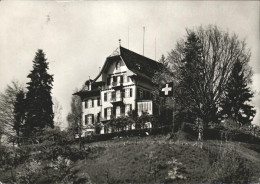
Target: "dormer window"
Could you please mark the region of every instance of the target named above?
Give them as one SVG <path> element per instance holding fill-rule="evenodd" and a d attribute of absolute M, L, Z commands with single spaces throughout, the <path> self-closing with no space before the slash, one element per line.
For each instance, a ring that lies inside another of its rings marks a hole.
<path fill-rule="evenodd" d="M 137 68 L 140 70 L 141 70 L 141 66 L 138 64 L 136 64 Z"/>
<path fill-rule="evenodd" d="M 116 70 L 119 70 L 121 66 L 121 64 L 119 60 L 116 64 Z"/>

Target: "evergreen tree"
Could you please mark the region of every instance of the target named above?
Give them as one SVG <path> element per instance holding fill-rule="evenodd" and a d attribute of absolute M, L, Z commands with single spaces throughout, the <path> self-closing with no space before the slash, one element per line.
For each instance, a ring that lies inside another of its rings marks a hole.
<path fill-rule="evenodd" d="M 225 99 L 223 100 L 221 105 L 222 109 L 221 113 L 227 118 L 233 119 L 235 121 L 242 125 L 250 124 L 256 112 L 253 108 L 254 107 L 250 105 L 246 102 L 250 102 L 253 96 L 253 93 L 251 92 L 244 74 L 243 67 L 243 65 L 238 59 L 236 63 L 235 63 L 229 79 L 227 87 L 225 91 Z"/>
<path fill-rule="evenodd" d="M 25 135 L 29 135 L 37 130 L 41 130 L 47 126 L 53 128 L 54 124 L 53 120 L 54 116 L 52 105 L 53 105 L 52 101 L 51 92 L 53 79 L 52 75 L 48 74 L 47 69 L 48 71 L 48 63 L 44 53 L 42 50 L 38 50 L 35 57 L 33 61 L 33 69 L 27 77 L 31 80 L 27 83 L 28 87 L 27 86 L 28 92 L 26 98 L 27 107 L 27 111 L 25 125 Z"/>
<path fill-rule="evenodd" d="M 181 106 L 185 106 L 184 107 L 189 110 L 185 112 L 186 116 L 190 121 L 194 121 L 198 117 L 202 119 L 205 123 L 209 123 L 207 119 L 211 113 L 209 108 L 205 109 L 204 107 L 206 106 L 205 102 L 206 102 L 204 93 L 206 93 L 204 86 L 205 85 L 204 80 L 205 75 L 204 74 L 204 62 L 202 56 L 202 45 L 200 40 L 193 31 L 188 34 L 187 41 L 185 42 L 185 46 L 183 51 L 184 55 L 180 69 L 179 87 L 178 96 L 179 97 L 177 100 Z"/>
<path fill-rule="evenodd" d="M 20 91 L 16 96 L 16 101 L 14 105 L 14 124 L 13 129 L 15 130 L 16 134 L 19 138 L 20 134 L 21 131 L 22 133 L 22 127 L 24 123 L 25 117 L 25 108 L 26 110 L 25 101 L 25 95 L 23 91 Z"/>

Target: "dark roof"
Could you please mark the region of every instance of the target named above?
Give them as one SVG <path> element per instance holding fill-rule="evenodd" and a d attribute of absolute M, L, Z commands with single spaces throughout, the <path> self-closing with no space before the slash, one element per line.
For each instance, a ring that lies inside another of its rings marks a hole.
<path fill-rule="evenodd" d="M 95 81 L 97 80 L 107 67 L 108 65 L 109 67 L 109 62 L 111 62 L 122 58 L 126 65 L 128 69 L 135 73 L 139 76 L 147 78 L 152 78 L 154 75 L 156 71 L 160 70 L 163 66 L 162 64 L 151 59 L 136 53 L 125 48 L 121 46 L 115 50 L 109 57 L 107 57 L 106 61 L 97 77 L 93 80 Z"/>
<path fill-rule="evenodd" d="M 104 82 L 102 81 L 96 82 L 96 81 L 100 76 L 105 69 L 106 69 L 110 62 L 117 60 L 122 58 L 126 65 L 129 70 L 130 70 L 139 76 L 146 78 L 152 78 L 156 72 L 162 68 L 163 66 L 162 64 L 151 59 L 136 53 L 125 48 L 121 46 L 118 48 L 108 57 L 107 58 L 105 63 L 97 77 L 93 80 L 87 80 L 85 83 L 86 86 L 90 81 L 92 84 L 92 91 L 86 91 L 83 89 L 80 91 L 72 95 L 78 95 L 84 97 L 94 96 L 99 94 L 100 92 L 100 88 Z"/>
<path fill-rule="evenodd" d="M 125 48 L 120 46 L 120 54 L 125 63 L 129 70 L 130 70 L 137 74 L 142 76 L 145 75 L 151 78 L 154 76 L 155 72 L 156 72 L 164 66 L 162 64 L 151 59 L 136 53 Z"/>
<path fill-rule="evenodd" d="M 75 93 L 72 95 L 77 95 L 83 98 L 88 97 L 92 97 L 101 95 L 100 94 L 100 90 L 96 90 L 86 91 L 82 90 L 80 91 Z"/>

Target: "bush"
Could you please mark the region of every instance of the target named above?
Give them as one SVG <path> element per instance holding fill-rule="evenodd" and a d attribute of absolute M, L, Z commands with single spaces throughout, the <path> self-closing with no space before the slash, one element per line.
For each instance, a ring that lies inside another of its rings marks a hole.
<path fill-rule="evenodd" d="M 238 156 L 237 152 L 231 147 L 227 144 L 226 144 L 216 153 L 212 153 L 208 156 L 215 159 L 212 159 L 211 167 L 208 170 L 208 181 L 206 182 L 215 183 L 219 183 L 217 182 L 226 183 L 248 183 L 251 176 L 249 171 L 249 167 L 245 159 Z"/>

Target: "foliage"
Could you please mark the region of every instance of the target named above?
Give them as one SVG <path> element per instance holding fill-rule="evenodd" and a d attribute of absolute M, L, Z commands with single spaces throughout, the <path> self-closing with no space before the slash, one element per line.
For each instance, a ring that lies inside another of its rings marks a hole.
<path fill-rule="evenodd" d="M 27 77 L 31 80 L 27 84 L 29 85 L 27 86 L 28 92 L 26 98 L 27 109 L 25 125 L 23 134 L 26 136 L 30 136 L 31 134 L 48 126 L 53 128 L 54 124 L 53 120 L 54 116 L 52 106 L 53 105 L 52 101 L 51 92 L 53 79 L 52 75 L 48 74 L 47 70 L 49 69 L 47 60 L 43 51 L 42 50 L 38 50 L 35 57 L 33 61 L 33 69 Z"/>
<path fill-rule="evenodd" d="M 53 183 L 57 182 L 73 183 L 72 178 L 72 174 L 71 167 L 72 163 L 82 159 L 86 158 L 90 150 L 81 150 L 75 147 L 71 146 L 71 137 L 65 132 L 60 131 L 59 128 L 47 128 L 42 130 L 42 132 L 37 132 L 36 138 L 39 139 L 32 144 L 28 144 L 24 143 L 19 147 L 9 147 L 8 149 L 0 147 L 0 155 L 1 153 L 0 161 L 1 167 L 6 171 L 12 171 L 14 179 L 10 178 L 6 181 L 9 183 L 12 179 L 12 183 Z"/>
<path fill-rule="evenodd" d="M 57 99 L 55 97 L 53 100 L 54 105 L 53 103 L 54 120 L 54 126 L 59 126 L 59 128 L 62 124 L 62 111 L 63 109 L 61 105 Z"/>
<path fill-rule="evenodd" d="M 176 98 L 181 106 L 186 108 L 190 112 L 192 116 L 197 116 L 203 120 L 203 124 L 206 126 L 212 123 L 219 123 L 218 111 L 220 104 L 224 97 L 225 90 L 228 84 L 229 77 L 235 63 L 238 59 L 242 62 L 246 81 L 250 83 L 252 73 L 248 63 L 250 59 L 250 50 L 247 50 L 245 41 L 240 41 L 236 35 L 221 30 L 216 26 L 210 26 L 206 27 L 199 27 L 193 31 L 193 30 L 187 30 L 187 37 L 186 41 L 180 40 L 177 44 L 175 49 L 171 51 L 167 59 L 170 64 L 170 71 L 173 73 L 175 82 L 175 89 L 174 93 Z"/>
<path fill-rule="evenodd" d="M 239 156 L 238 155 L 235 148 L 231 146 L 226 143 L 221 149 L 217 151 L 217 155 L 214 153 L 217 157 L 212 163 L 212 164 L 207 173 L 210 181 L 212 183 L 220 182 L 225 183 L 248 183 L 250 180 L 251 175 L 252 177 L 252 173 L 250 173 L 248 162 L 246 159 Z M 214 158 L 216 156 L 210 155 Z"/>
<path fill-rule="evenodd" d="M 13 129 L 15 119 L 14 114 L 14 108 L 17 94 L 21 91 L 25 91 L 23 85 L 17 81 L 12 81 L 11 84 L 8 84 L 4 92 L 0 94 L 0 138 L 2 133 L 3 134 L 4 134 L 8 136 L 8 137 L 12 137 L 15 133 Z"/>
<path fill-rule="evenodd" d="M 253 108 L 254 107 L 250 105 L 246 102 L 250 102 L 253 96 L 253 94 L 248 86 L 248 83 L 246 78 L 244 74 L 243 63 L 241 63 L 239 59 L 234 65 L 232 72 L 229 78 L 228 84 L 226 87 L 225 94 L 225 98 L 222 102 L 221 106 L 222 110 L 221 113 L 225 118 L 229 118 L 232 119 L 241 125 L 249 125 L 253 119 L 254 116 L 256 112 Z"/>
<path fill-rule="evenodd" d="M 26 110 L 25 112 L 26 106 L 25 99 L 25 95 L 23 91 L 20 91 L 17 95 L 16 97 L 16 101 L 14 107 L 14 115 L 15 119 L 13 128 L 16 132 L 16 134 L 19 139 L 20 136 L 20 132 L 22 131 L 24 124 L 25 116 Z"/>
<path fill-rule="evenodd" d="M 83 128 L 81 116 L 82 112 L 82 104 L 81 100 L 79 96 L 73 95 L 71 101 L 71 112 L 67 115 L 68 127 L 68 131 L 72 133 L 75 138 L 77 134 L 78 135 L 81 136 Z M 78 91 L 77 89 L 74 91 Z"/>

